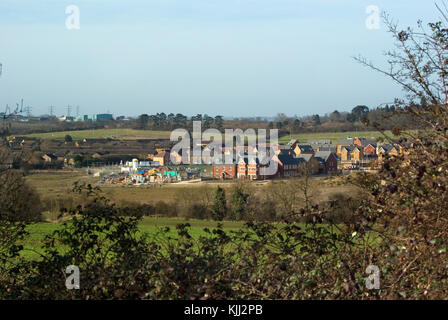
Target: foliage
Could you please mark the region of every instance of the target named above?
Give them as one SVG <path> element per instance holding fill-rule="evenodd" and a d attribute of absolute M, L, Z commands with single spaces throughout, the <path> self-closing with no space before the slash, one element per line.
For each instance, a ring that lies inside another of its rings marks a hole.
<path fill-rule="evenodd" d="M 136 227 L 142 215 L 131 215 L 108 201 L 92 186 L 76 186 L 75 190 L 90 200 L 86 204 L 64 211 L 72 218 L 44 241 L 42 259 L 30 262 L 19 257 L 21 246 L 17 243 L 25 234 L 21 224 L 2 224 L 0 230 L 0 298 L 39 299 L 353 299 L 445 299 L 448 286 L 447 270 L 448 222 L 447 202 L 448 164 L 448 66 L 447 58 L 448 34 L 447 20 L 443 23 L 429 24 L 430 31 L 399 30 L 392 22 L 388 24 L 401 52 L 389 53 L 390 71 L 381 71 L 403 86 L 407 93 L 407 101 L 396 100 L 392 113 L 414 119 L 412 123 L 420 129 L 416 132 L 407 131 L 396 143 L 400 151 L 399 156 L 385 157 L 378 174 L 362 174 L 351 176 L 350 180 L 364 189 L 361 200 L 338 196 L 324 205 L 316 203 L 306 174 L 295 181 L 295 187 L 282 182 L 274 184 L 271 195 L 257 205 L 281 210 L 282 223 L 249 222 L 239 231 L 224 231 L 221 225 L 197 238 L 191 237 L 189 224 L 177 225 L 177 236 L 171 237 L 169 227 L 152 234 L 141 234 Z M 254 200 L 238 190 L 231 199 L 233 211 L 255 218 Z M 224 220 L 228 211 L 225 190 L 218 186 L 210 212 L 216 220 Z M 79 265 L 81 272 L 81 290 L 67 290 L 64 285 L 66 265 Z M 381 283 L 378 291 L 366 288 L 366 266 L 379 266 Z M 353 209 L 354 214 L 346 217 L 346 208 Z M 277 123 L 283 126 L 285 119 L 280 115 Z M 397 125 L 394 131 L 398 134 L 404 129 Z M 364 60 L 360 61 L 380 71 Z"/>
<path fill-rule="evenodd" d="M 13 292 L 23 299 L 75 299 L 79 298 L 86 299 L 127 298 L 143 298 L 142 293 L 147 289 L 145 282 L 141 280 L 140 269 L 152 260 L 149 252 L 154 251 L 147 244 L 144 236 L 139 234 L 137 225 L 140 218 L 121 215 L 118 209 L 106 199 L 100 196 L 97 189 L 89 185 L 85 186 L 77 185 L 74 190 L 93 200 L 83 207 L 79 206 L 66 212 L 72 217 L 43 241 L 44 252 L 41 260 L 23 263 L 22 268 L 26 269 L 27 273 L 21 284 Z M 81 279 L 81 286 L 79 290 L 66 290 L 65 283 L 65 270 L 68 265 L 76 265 L 82 270 Z"/>
<path fill-rule="evenodd" d="M 234 220 L 242 220 L 244 217 L 246 207 L 249 195 L 249 194 L 245 193 L 241 185 L 237 185 L 234 189 L 230 200 L 231 206 L 232 216 L 230 217 Z"/>
<path fill-rule="evenodd" d="M 222 221 L 227 214 L 228 211 L 227 206 L 227 202 L 225 192 L 225 190 L 219 186 L 217 188 L 213 205 L 211 209 L 212 215 L 214 220 L 218 221 Z"/>
<path fill-rule="evenodd" d="M 39 221 L 41 217 L 40 216 L 41 209 L 40 198 L 34 190 L 28 186 L 20 172 L 12 170 L 0 171 L 0 220 L 4 221 L 4 220 L 16 222 L 24 222 Z"/>

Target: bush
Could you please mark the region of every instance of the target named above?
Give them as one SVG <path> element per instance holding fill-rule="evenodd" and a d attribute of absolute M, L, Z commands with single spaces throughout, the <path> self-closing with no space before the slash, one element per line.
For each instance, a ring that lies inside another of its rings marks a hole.
<path fill-rule="evenodd" d="M 210 219 L 213 217 L 212 216 L 211 212 L 207 206 L 200 204 L 193 204 L 187 207 L 185 218 L 200 219 Z"/>
<path fill-rule="evenodd" d="M 18 222 L 29 222 L 41 220 L 41 205 L 39 196 L 25 181 L 22 174 L 18 171 L 8 170 L 0 171 L 0 220 L 4 220 Z"/>

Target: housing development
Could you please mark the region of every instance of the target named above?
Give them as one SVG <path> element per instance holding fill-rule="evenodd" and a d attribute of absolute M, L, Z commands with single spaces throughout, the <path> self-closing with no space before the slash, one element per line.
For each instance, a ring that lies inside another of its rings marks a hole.
<path fill-rule="evenodd" d="M 299 300 L 312 300 L 312 315 L 327 310 L 338 315 L 353 309 L 333 310 L 327 300 L 448 300 L 448 0 L 424 1 L 328 1 L 290 0 L 262 1 L 158 0 L 72 1 L 4 1 L 0 1 L 0 210 L 0 300 L 92 300 L 102 319 L 119 309 L 136 311 L 141 306 L 148 318 L 158 314 L 167 319 L 231 318 L 282 319 L 300 317 L 307 305 Z M 99 304 L 97 300 L 151 300 L 125 308 L 120 304 Z M 15 302 L 12 314 L 36 309 L 40 304 L 25 308 Z M 360 314 L 373 310 L 366 305 Z"/>
<path fill-rule="evenodd" d="M 170 140 L 117 140 L 85 139 L 78 141 L 41 141 L 37 138 L 19 137 L 9 137 L 9 143 L 13 150 L 33 150 L 33 162 L 36 167 L 47 168 L 79 168 L 83 167 L 92 169 L 96 175 L 102 177 L 101 181 L 114 184 L 130 184 L 174 182 L 195 179 L 236 180 L 260 180 L 293 178 L 306 174 L 319 176 L 348 174 L 355 171 L 376 172 L 385 156 L 398 156 L 402 151 L 401 147 L 392 143 L 382 143 L 373 138 L 356 137 L 340 139 L 335 143 L 328 139 L 320 139 L 303 142 L 293 139 L 285 144 L 272 145 L 268 143 L 263 146 L 263 150 L 272 151 L 261 155 L 258 146 L 246 146 L 241 149 L 219 146 L 218 151 L 212 150 L 211 143 L 205 142 L 200 145 L 201 156 L 188 155 L 188 164 L 182 164 L 182 152 L 170 151 Z M 269 161 L 274 161 L 278 167 L 274 174 L 262 174 L 261 168 L 266 167 Z M 223 163 L 225 158 L 230 155 L 233 163 Z M 213 158 L 209 153 L 214 152 Z M 96 146 L 100 147 L 100 152 Z"/>

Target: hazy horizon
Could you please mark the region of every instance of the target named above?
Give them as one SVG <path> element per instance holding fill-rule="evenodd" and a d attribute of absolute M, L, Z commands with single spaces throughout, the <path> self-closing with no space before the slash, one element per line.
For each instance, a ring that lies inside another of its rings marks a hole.
<path fill-rule="evenodd" d="M 3 0 L 0 4 L 0 61 L 3 65 L 3 73 L 0 79 L 0 112 L 24 98 L 24 104 L 33 107 L 32 115 L 46 114 L 50 105 L 55 106 L 54 113 L 59 116 L 66 114 L 65 106 L 72 105 L 72 116 L 79 104 L 81 114 L 110 112 L 115 115 L 136 116 L 143 113 L 181 113 L 190 116 L 198 113 L 231 117 L 272 117 L 281 112 L 291 116 L 301 116 L 330 113 L 335 110 L 348 111 L 356 105 L 366 105 L 371 109 L 402 95 L 401 89 L 385 77 L 356 63 L 352 57 L 361 54 L 381 66 L 385 61 L 382 52 L 393 47 L 392 39 L 382 22 L 379 31 L 366 28 L 367 6 L 374 5 L 398 19 L 401 27 L 414 26 L 419 18 L 426 24 L 439 18 L 434 4 L 414 1 L 314 0 L 279 0 L 275 2 L 264 0 L 235 0 L 225 1 L 198 0 L 188 3 L 179 0 L 129 1 L 55 1 Z M 80 30 L 66 29 L 66 8 L 74 4 L 80 9 Z"/>

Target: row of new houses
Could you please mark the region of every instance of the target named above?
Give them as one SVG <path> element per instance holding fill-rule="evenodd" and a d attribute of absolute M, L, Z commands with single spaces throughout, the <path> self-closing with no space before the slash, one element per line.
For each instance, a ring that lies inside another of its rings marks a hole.
<path fill-rule="evenodd" d="M 241 156 L 235 164 L 214 164 L 212 170 L 212 176 L 216 179 L 248 179 L 252 180 L 288 177 L 296 177 L 306 171 L 312 174 L 322 173 L 329 174 L 333 174 L 337 173 L 338 160 L 335 154 L 329 151 L 321 151 L 314 154 L 301 154 L 296 156 L 293 150 L 280 149 L 278 153 L 270 159 L 277 163 L 277 171 L 273 174 L 266 175 L 262 173 L 262 168 L 269 165 L 263 164 L 257 159 L 251 161 L 247 155 Z"/>
<path fill-rule="evenodd" d="M 360 163 L 367 165 L 376 160 L 382 161 L 384 154 L 397 155 L 402 151 L 400 147 L 390 144 L 379 144 L 374 140 L 362 138 L 340 140 L 337 145 L 332 144 L 331 141 L 314 141 L 307 144 L 301 144 L 296 140 L 291 140 L 287 145 L 279 146 L 278 151 L 272 158 L 278 165 L 278 169 L 275 175 L 264 176 L 260 174 L 260 170 L 263 166 L 257 161 L 249 162 L 246 155 L 242 157 L 234 164 L 218 164 L 213 166 L 213 177 L 217 179 L 264 179 L 299 176 L 304 169 L 313 174 L 335 174 L 340 169 L 352 168 Z"/>
<path fill-rule="evenodd" d="M 340 169 L 351 169 L 363 166 L 367 167 L 374 160 L 381 160 L 385 154 L 397 155 L 402 151 L 400 147 L 390 144 L 379 144 L 376 140 L 361 138 L 340 140 L 336 145 L 327 140 L 320 140 L 310 141 L 306 144 L 301 144 L 296 140 L 291 140 L 287 145 L 278 145 L 276 154 L 271 156 L 271 160 L 275 161 L 278 165 L 277 173 L 263 177 L 261 167 L 266 166 L 256 159 L 251 161 L 249 155 L 266 155 L 265 149 L 269 149 L 269 143 L 263 146 L 249 147 L 245 146 L 242 151 L 235 147 L 220 146 L 218 153 L 220 157 L 230 156 L 234 161 L 230 164 L 214 164 L 211 147 L 204 143 L 201 147 L 199 156 L 188 154 L 188 159 L 191 164 L 212 164 L 212 176 L 217 179 L 235 179 L 239 178 L 256 179 L 264 179 L 280 177 L 293 177 L 299 175 L 304 168 L 312 174 L 335 174 Z M 171 152 L 165 148 L 156 149 L 156 154 L 148 154 L 146 158 L 154 163 L 164 166 L 171 164 L 174 158 L 176 163 L 180 163 L 183 157 L 182 152 Z M 54 156 L 45 154 L 44 160 L 50 162 Z M 235 157 L 238 152 L 242 153 Z"/>

